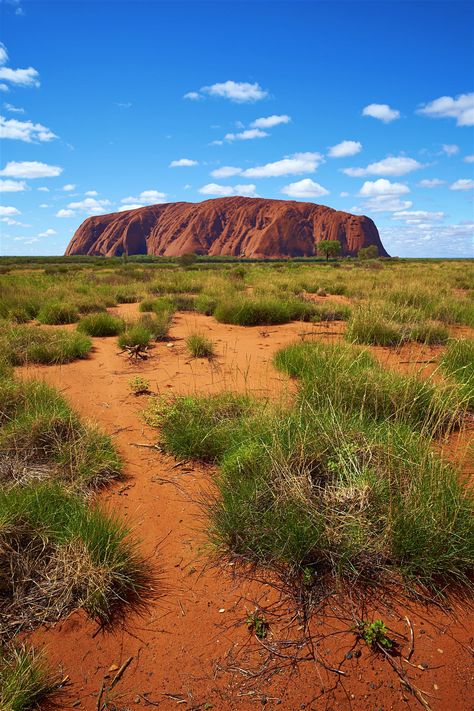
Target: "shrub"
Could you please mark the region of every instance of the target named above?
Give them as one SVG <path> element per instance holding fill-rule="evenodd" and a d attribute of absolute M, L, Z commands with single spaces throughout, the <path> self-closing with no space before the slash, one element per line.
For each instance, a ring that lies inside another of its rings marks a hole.
<path fill-rule="evenodd" d="M 140 346 L 144 347 L 148 345 L 153 336 L 152 330 L 146 325 L 142 323 L 138 323 L 128 326 L 125 331 L 119 335 L 118 344 L 123 350 L 126 347 Z"/>
<path fill-rule="evenodd" d="M 203 293 L 197 297 L 195 304 L 196 311 L 205 315 L 209 316 L 213 315 L 215 310 L 218 303 L 217 298 L 207 294 Z"/>
<path fill-rule="evenodd" d="M 371 345 L 388 346 L 393 346 L 401 344 L 404 339 L 404 335 L 399 325 L 376 317 L 370 313 L 365 313 L 359 312 L 349 321 L 346 333 L 347 340 L 354 343 Z"/>
<path fill-rule="evenodd" d="M 113 336 L 117 335 L 123 330 L 125 325 L 123 319 L 106 312 L 101 313 L 93 313 L 81 319 L 77 326 L 78 331 L 91 336 L 100 337 Z"/>
<path fill-rule="evenodd" d="M 424 343 L 430 345 L 440 345 L 446 343 L 449 338 L 449 332 L 447 328 L 439 324 L 427 322 L 428 323 L 420 323 L 413 326 L 408 330 L 408 340 Z"/>
<path fill-rule="evenodd" d="M 167 311 L 157 311 L 155 316 L 148 315 L 148 314 L 140 318 L 137 325 L 146 329 L 150 332 L 150 338 L 151 338 L 157 341 L 162 341 L 167 339 L 171 322 L 171 313 Z"/>
<path fill-rule="evenodd" d="M 470 407 L 474 407 L 474 340 L 461 339 L 451 341 L 442 358 L 441 363 L 442 368 L 453 378 L 460 384 L 463 393 Z"/>
<path fill-rule="evenodd" d="M 331 321 L 344 321 L 350 318 L 351 312 L 351 308 L 345 305 L 332 302 L 326 302 L 323 304 L 315 304 L 313 314 L 310 320 L 314 322 Z"/>
<path fill-rule="evenodd" d="M 359 249 L 358 254 L 358 258 L 363 260 L 370 259 L 375 259 L 379 257 L 378 247 L 375 245 L 370 245 Z"/>
<path fill-rule="evenodd" d="M 133 303 L 138 302 L 139 298 L 136 292 L 130 289 L 123 288 L 119 290 L 115 293 L 115 298 L 116 302 L 120 304 L 127 303 Z"/>
<path fill-rule="evenodd" d="M 255 298 L 242 297 L 231 300 L 219 302 L 214 311 L 214 316 L 219 322 L 245 326 L 272 325 L 287 323 L 293 320 L 309 320 L 315 312 L 314 305 L 304 300 L 294 299 L 284 301 L 276 298 L 266 297 Z"/>
<path fill-rule="evenodd" d="M 178 264 L 183 268 L 188 268 L 192 266 L 196 263 L 197 259 L 197 255 L 194 253 L 189 253 L 179 256 L 177 259 Z"/>
<path fill-rule="evenodd" d="M 76 359 L 85 358 L 89 352 L 92 346 L 90 339 L 81 333 L 62 330 L 45 330 L 36 326 L 12 325 L 0 322 L 0 348 L 7 359 L 14 365 L 21 365 L 27 363 L 53 364 L 70 362 Z"/>
<path fill-rule="evenodd" d="M 78 320 L 79 316 L 78 312 L 75 306 L 65 303 L 46 303 L 40 310 L 37 316 L 38 321 L 44 324 L 53 325 L 62 325 L 72 323 Z"/>
<path fill-rule="evenodd" d="M 193 357 L 198 358 L 212 358 L 215 354 L 213 342 L 201 334 L 193 333 L 186 340 L 186 346 Z"/>
<path fill-rule="evenodd" d="M 42 701 L 49 697 L 57 690 L 59 679 L 50 670 L 42 653 L 37 652 L 24 645 L 8 649 L 0 650 L 0 708 L 4 711 L 29 711 L 39 706 Z"/>

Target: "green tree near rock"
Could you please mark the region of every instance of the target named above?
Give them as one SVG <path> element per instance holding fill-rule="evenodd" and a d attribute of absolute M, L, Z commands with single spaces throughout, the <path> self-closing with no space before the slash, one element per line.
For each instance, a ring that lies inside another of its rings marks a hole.
<path fill-rule="evenodd" d="M 340 255 L 341 249 L 341 243 L 337 240 L 321 240 L 317 245 L 317 251 L 319 255 L 325 256 L 327 261 L 329 261 L 329 258 L 332 257 L 334 258 Z"/>
<path fill-rule="evenodd" d="M 370 245 L 359 249 L 358 254 L 358 258 L 364 260 L 370 259 L 374 259 L 378 258 L 379 254 L 378 247 L 375 245 Z"/>

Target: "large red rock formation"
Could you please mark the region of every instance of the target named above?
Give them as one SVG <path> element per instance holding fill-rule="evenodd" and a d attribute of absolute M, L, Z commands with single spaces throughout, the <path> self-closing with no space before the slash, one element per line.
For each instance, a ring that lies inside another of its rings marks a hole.
<path fill-rule="evenodd" d="M 322 240 L 340 240 L 343 255 L 356 255 L 359 249 L 373 244 L 377 246 L 380 256 L 388 256 L 381 242 L 377 228 L 370 218 L 334 210 L 328 207 L 306 202 L 239 197 L 206 200 L 199 203 L 178 202 L 148 206 L 128 211 L 90 217 L 83 222 L 74 235 L 66 251 L 66 255 L 82 254 L 112 256 L 127 254 L 145 254 L 177 256 L 187 253 L 263 258 L 279 258 L 315 255 L 317 243 Z"/>

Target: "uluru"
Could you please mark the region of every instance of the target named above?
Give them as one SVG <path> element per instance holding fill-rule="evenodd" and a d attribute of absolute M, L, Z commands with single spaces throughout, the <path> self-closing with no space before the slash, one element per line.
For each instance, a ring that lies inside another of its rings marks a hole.
<path fill-rule="evenodd" d="M 341 255 L 355 257 L 361 248 L 374 245 L 378 248 L 379 256 L 389 256 L 382 244 L 376 225 L 369 217 L 357 215 L 308 202 L 241 197 L 211 199 L 197 203 L 180 202 L 152 205 L 130 210 L 89 217 L 78 228 L 67 247 L 66 255 L 91 255 L 114 256 L 140 254 L 175 256 L 193 252 L 200 255 L 260 258 L 310 257 L 316 254 L 318 241 L 327 240 L 339 240 L 341 244 Z"/>

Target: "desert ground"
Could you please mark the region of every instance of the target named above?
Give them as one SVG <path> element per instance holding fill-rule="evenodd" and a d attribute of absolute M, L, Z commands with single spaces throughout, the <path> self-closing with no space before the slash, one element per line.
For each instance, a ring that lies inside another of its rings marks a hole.
<path fill-rule="evenodd" d="M 71 259 L 0 264 L 0 388 L 0 557 L 5 574 L 0 572 L 0 700 L 7 711 L 41 708 L 123 711 L 134 708 L 239 709 L 423 709 L 459 711 L 472 708 L 474 522 L 472 489 L 474 429 L 474 272 L 471 262 L 385 259 L 251 263 Z"/>

